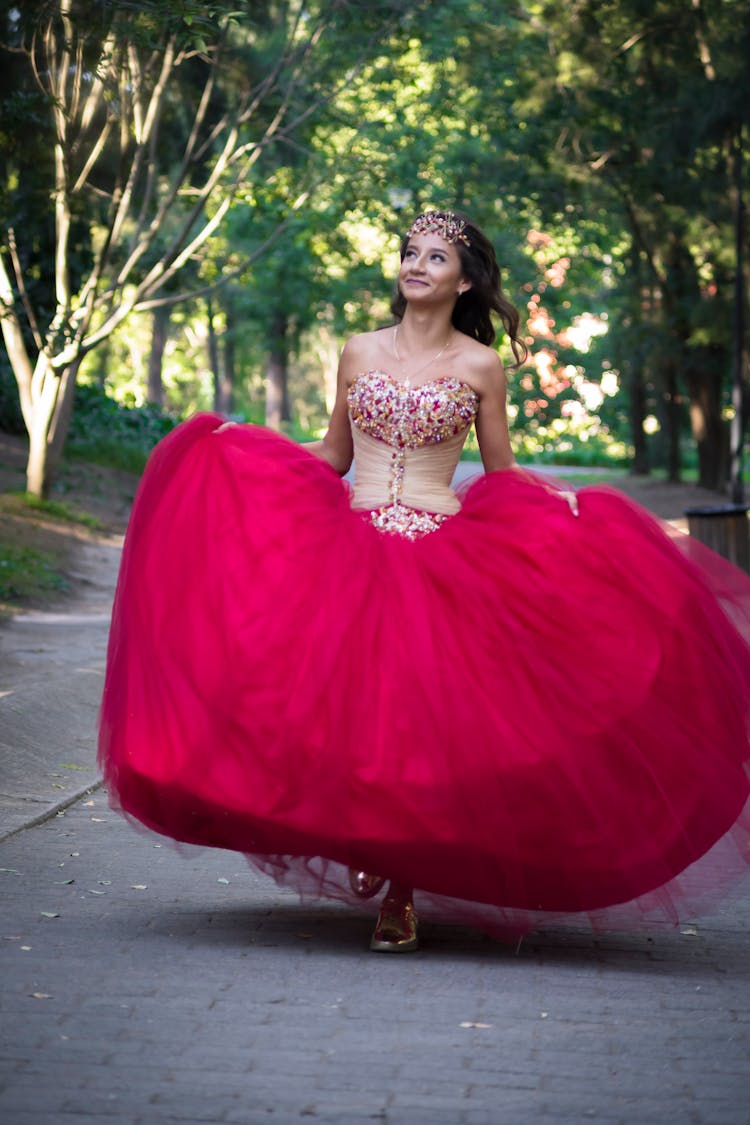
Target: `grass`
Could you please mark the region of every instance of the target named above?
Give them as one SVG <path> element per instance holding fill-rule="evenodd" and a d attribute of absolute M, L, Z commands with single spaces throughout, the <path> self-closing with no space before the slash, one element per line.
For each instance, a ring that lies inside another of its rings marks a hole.
<path fill-rule="evenodd" d="M 33 600 L 55 591 L 64 591 L 67 586 L 66 580 L 57 568 L 55 557 L 49 552 L 22 546 L 0 544 L 0 604 L 4 603 Z"/>
<path fill-rule="evenodd" d="M 19 514 L 26 514 L 25 509 L 56 519 L 65 521 L 83 526 L 90 530 L 95 531 L 101 530 L 103 526 L 102 521 L 89 513 L 73 509 L 66 502 L 41 499 L 28 492 L 14 493 L 10 492 L 1 497 L 3 509 L 8 512 Z"/>
<path fill-rule="evenodd" d="M 104 439 L 98 439 L 82 444 L 71 445 L 66 455 L 73 459 L 128 472 L 138 476 L 142 474 L 151 451 L 151 447 L 145 448 L 138 445 Z"/>

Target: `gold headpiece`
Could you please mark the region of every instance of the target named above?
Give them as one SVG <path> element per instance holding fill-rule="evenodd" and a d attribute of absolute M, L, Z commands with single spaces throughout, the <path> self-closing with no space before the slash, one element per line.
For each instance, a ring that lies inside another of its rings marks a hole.
<path fill-rule="evenodd" d="M 448 243 L 463 242 L 467 247 L 471 244 L 464 230 L 466 224 L 464 220 L 457 219 L 452 211 L 440 211 L 430 210 L 418 216 L 406 232 L 406 238 L 416 234 L 436 233 Z"/>

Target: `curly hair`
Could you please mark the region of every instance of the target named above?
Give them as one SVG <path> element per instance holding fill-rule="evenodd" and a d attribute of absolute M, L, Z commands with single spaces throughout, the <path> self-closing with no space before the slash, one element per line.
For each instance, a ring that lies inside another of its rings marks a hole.
<path fill-rule="evenodd" d="M 463 238 L 456 239 L 454 243 L 459 254 L 464 276 L 472 285 L 459 296 L 452 312 L 452 323 L 456 329 L 486 345 L 491 345 L 497 336 L 491 313 L 497 313 L 508 336 L 516 367 L 523 363 L 528 350 L 518 334 L 520 318 L 518 310 L 507 300 L 502 291 L 499 268 L 494 248 L 482 230 L 466 216 L 458 212 L 442 212 L 463 223 L 462 234 L 469 240 L 467 245 Z M 406 301 L 397 284 L 390 310 L 398 322 L 402 320 L 406 307 Z M 410 236 L 405 235 L 400 246 L 400 257 L 403 262 Z"/>

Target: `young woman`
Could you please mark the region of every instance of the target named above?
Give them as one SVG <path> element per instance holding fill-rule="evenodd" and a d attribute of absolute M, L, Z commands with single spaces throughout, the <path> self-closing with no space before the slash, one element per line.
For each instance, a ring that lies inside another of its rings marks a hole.
<path fill-rule="evenodd" d="M 237 849 L 286 886 L 352 901 L 374 898 L 389 879 L 370 946 L 376 951 L 403 952 L 417 948 L 417 912 L 440 919 L 470 921 L 500 936 L 571 918 L 613 928 L 692 915 L 748 869 L 749 850 L 750 580 L 688 539 L 675 543 L 656 521 L 611 488 L 584 488 L 576 495 L 514 465 L 506 421 L 504 372 L 495 350 L 491 312 L 499 314 L 516 361 L 523 357 L 517 314 L 501 293 L 495 251 L 474 223 L 449 211 L 419 215 L 403 239 L 393 326 L 350 339 L 342 353 L 336 402 L 325 438 L 304 448 L 259 427 L 228 425 L 210 415 L 179 426 L 153 453 L 134 506 L 114 609 L 100 736 L 100 759 L 114 803 L 150 827 L 184 841 Z M 477 431 L 485 472 L 458 495 L 450 483 L 471 424 Z M 340 481 L 355 460 L 354 490 Z"/>

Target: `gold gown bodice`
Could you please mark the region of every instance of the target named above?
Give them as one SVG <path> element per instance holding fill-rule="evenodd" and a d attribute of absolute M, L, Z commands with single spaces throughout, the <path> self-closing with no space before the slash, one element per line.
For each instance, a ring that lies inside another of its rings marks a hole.
<path fill-rule="evenodd" d="M 411 387 L 380 371 L 374 370 L 357 375 L 349 388 L 348 405 L 354 444 L 355 478 L 352 507 L 374 512 L 373 522 L 381 529 L 414 538 L 433 530 L 446 518 L 459 510 L 460 503 L 450 484 L 463 446 L 478 409 L 478 395 L 469 385 L 453 377 L 444 377 Z"/>

